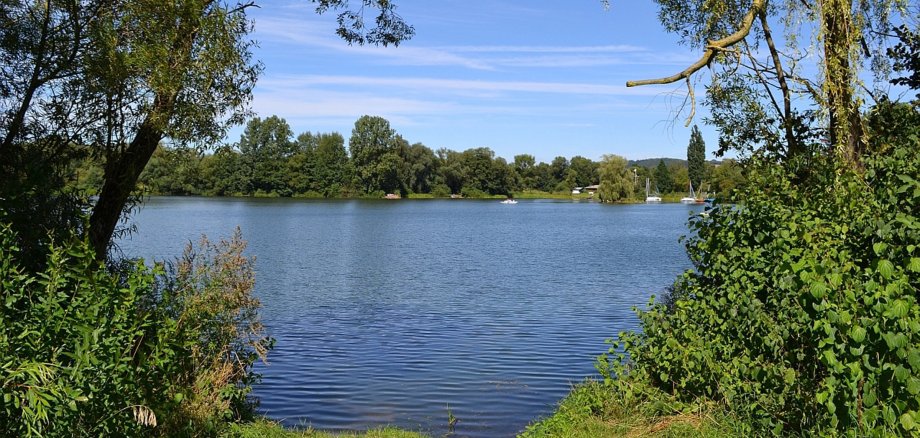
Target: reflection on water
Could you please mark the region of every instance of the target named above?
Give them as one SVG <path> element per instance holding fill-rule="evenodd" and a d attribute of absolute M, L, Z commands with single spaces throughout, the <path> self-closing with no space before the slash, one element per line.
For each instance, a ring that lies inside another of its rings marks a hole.
<path fill-rule="evenodd" d="M 361 430 L 388 424 L 439 435 L 447 432 L 447 406 L 459 420 L 455 436 L 512 436 L 540 415 L 546 415 L 573 384 L 595 374 L 593 359 L 607 349 L 604 340 L 638 323 L 630 308 L 645 305 L 652 294 L 660 294 L 689 263 L 677 238 L 685 232 L 689 212 L 700 208 L 674 204 L 618 206 L 554 201 L 523 201 L 511 206 L 494 201 L 321 201 L 173 198 L 153 198 L 136 217 L 138 234 L 120 244 L 127 254 L 162 259 L 178 255 L 185 243 L 206 232 L 210 237 L 227 236 L 238 224 L 249 243 L 248 254 L 257 256 L 257 294 L 264 304 L 263 319 L 277 342 L 268 366 L 258 366 L 265 378 L 255 391 L 264 414 L 287 425 L 334 430 Z"/>

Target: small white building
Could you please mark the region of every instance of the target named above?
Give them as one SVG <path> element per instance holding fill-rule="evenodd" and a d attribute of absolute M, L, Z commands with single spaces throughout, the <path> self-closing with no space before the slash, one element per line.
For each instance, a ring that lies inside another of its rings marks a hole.
<path fill-rule="evenodd" d="M 581 193 L 582 187 L 576 187 L 572 190 L 571 194 L 573 195 L 577 195 Z"/>

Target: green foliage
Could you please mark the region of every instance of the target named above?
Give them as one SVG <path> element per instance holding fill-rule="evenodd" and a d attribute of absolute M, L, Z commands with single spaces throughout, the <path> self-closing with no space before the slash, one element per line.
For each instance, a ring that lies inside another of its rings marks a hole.
<path fill-rule="evenodd" d="M 402 430 L 390 427 L 369 430 L 362 433 L 330 433 L 316 430 L 312 428 L 302 429 L 289 429 L 275 423 L 261 419 L 252 423 L 238 424 L 233 425 L 220 436 L 224 438 L 423 438 L 427 436 L 420 433 Z"/>
<path fill-rule="evenodd" d="M 746 182 L 742 167 L 737 161 L 727 159 L 712 169 L 710 178 L 711 184 L 711 188 L 721 199 L 730 201 L 736 197 L 736 193 L 742 192 L 745 186 Z"/>
<path fill-rule="evenodd" d="M 401 41 L 409 39 L 414 35 L 414 28 L 404 22 L 402 18 L 395 12 L 396 3 L 388 0 L 360 0 L 358 10 L 349 9 L 349 0 L 310 0 L 316 5 L 316 12 L 322 14 L 329 10 L 343 11 L 338 14 L 338 23 L 337 34 L 350 44 L 355 43 L 360 44 L 391 45 L 398 46 Z M 375 26 L 370 28 L 364 23 L 365 8 L 376 8 L 379 12 L 374 20 Z"/>
<path fill-rule="evenodd" d="M 687 150 L 688 174 L 689 181 L 696 190 L 702 190 L 702 185 L 705 173 L 705 144 L 701 133 L 695 124 L 692 130 L 689 144 Z"/>
<path fill-rule="evenodd" d="M 609 385 L 624 396 L 642 398 L 643 384 L 669 394 L 681 401 L 718 400 L 749 423 L 751 434 L 850 433 L 860 436 L 912 435 L 920 431 L 920 308 L 916 289 L 920 283 L 920 156 L 915 152 L 920 142 L 915 136 L 894 145 L 886 154 L 867 158 L 864 176 L 842 168 L 825 158 L 814 158 L 808 181 L 773 164 L 755 167 L 743 206 L 711 209 L 709 216 L 693 218 L 687 248 L 695 269 L 678 278 L 668 304 L 653 304 L 649 310 L 639 313 L 643 333 L 623 333 L 599 366 Z"/>
<path fill-rule="evenodd" d="M 600 182 L 598 192 L 598 196 L 601 202 L 619 202 L 630 198 L 635 189 L 634 176 L 627 168 L 627 160 L 622 157 L 614 155 L 605 155 L 600 165 L 599 171 L 600 177 Z"/>
<path fill-rule="evenodd" d="M 673 182 L 670 171 L 664 160 L 660 160 L 656 168 L 655 173 L 655 184 L 659 190 L 667 192 L 673 190 Z"/>
<path fill-rule="evenodd" d="M 687 405 L 659 392 L 647 391 L 648 397 L 641 401 L 611 392 L 603 383 L 590 380 L 578 385 L 562 400 L 553 415 L 532 424 L 521 434 L 520 438 L 555 437 L 582 437 L 586 438 L 624 436 L 679 437 L 724 437 L 741 436 L 736 429 L 736 421 L 714 404 Z"/>
<path fill-rule="evenodd" d="M 0 413 L 0 431 L 7 436 L 126 436 L 200 434 L 214 430 L 221 421 L 247 414 L 250 405 L 245 396 L 256 376 L 250 371 L 254 360 L 270 346 L 254 314 L 259 303 L 252 298 L 252 263 L 241 256 L 243 244 L 237 235 L 232 241 L 216 245 L 204 243 L 199 252 L 189 251 L 169 274 L 161 268 L 149 269 L 140 262 L 124 264 L 115 274 L 99 266 L 87 241 L 71 240 L 50 247 L 45 270 L 33 274 L 21 267 L 21 253 L 9 225 L 0 226 L 0 392 L 4 398 Z"/>
<path fill-rule="evenodd" d="M 180 148 L 168 149 L 160 147 L 154 153 L 144 171 L 139 178 L 139 182 L 153 193 L 165 193 L 181 195 L 188 195 L 199 194 L 203 185 L 201 165 L 201 158 L 196 150 L 188 148 Z"/>
<path fill-rule="evenodd" d="M 891 82 L 898 85 L 903 85 L 915 90 L 920 89 L 920 33 L 907 27 L 906 25 L 901 25 L 893 29 L 898 38 L 899 42 L 894 46 L 887 49 L 887 55 L 892 61 L 894 70 L 900 72 L 908 72 L 909 76 L 904 76 L 892 79 Z M 920 93 L 915 97 L 920 101 Z"/>

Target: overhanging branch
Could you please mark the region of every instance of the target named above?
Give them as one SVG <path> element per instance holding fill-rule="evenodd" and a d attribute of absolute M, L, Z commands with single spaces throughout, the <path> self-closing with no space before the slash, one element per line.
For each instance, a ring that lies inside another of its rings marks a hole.
<path fill-rule="evenodd" d="M 709 41 L 706 46 L 706 50 L 701 58 L 696 62 L 684 70 L 676 74 L 664 78 L 629 81 L 625 84 L 630 87 L 658 84 L 668 84 L 673 83 L 682 79 L 687 79 L 693 74 L 704 67 L 709 65 L 718 52 L 723 51 L 744 39 L 750 32 L 756 16 L 765 12 L 765 4 L 766 0 L 754 0 L 751 8 L 742 21 L 741 26 L 736 32 L 721 39 L 714 41 Z"/>

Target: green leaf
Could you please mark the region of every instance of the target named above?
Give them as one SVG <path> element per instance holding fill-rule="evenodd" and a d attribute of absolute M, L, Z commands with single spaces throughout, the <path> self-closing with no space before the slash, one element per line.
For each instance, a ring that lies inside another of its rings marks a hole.
<path fill-rule="evenodd" d="M 901 333 L 893 333 L 889 332 L 882 335 L 890 350 L 895 350 L 903 347 L 907 345 L 908 341 L 907 337 Z"/>
<path fill-rule="evenodd" d="M 894 375 L 898 382 L 904 382 L 910 376 L 910 372 L 904 366 L 898 365 L 894 371 Z"/>
<path fill-rule="evenodd" d="M 920 380 L 915 376 L 910 376 L 907 380 L 906 388 L 908 392 L 912 395 L 916 396 L 916 395 L 920 394 Z"/>
<path fill-rule="evenodd" d="M 790 385 L 794 383 L 796 375 L 795 371 L 793 369 L 789 368 L 784 373 L 784 380 L 787 385 Z"/>
<path fill-rule="evenodd" d="M 906 316 L 909 310 L 909 305 L 905 300 L 897 299 L 889 305 L 887 309 L 884 314 L 885 317 L 894 319 L 898 319 L 902 318 Z"/>
<path fill-rule="evenodd" d="M 879 260 L 878 267 L 879 272 L 884 278 L 888 279 L 892 277 L 894 273 L 894 266 L 891 261 L 885 259 Z"/>
<path fill-rule="evenodd" d="M 876 255 L 877 255 L 881 256 L 883 252 L 887 249 L 888 245 L 886 243 L 882 242 L 878 242 L 873 244 L 873 249 Z"/>
<path fill-rule="evenodd" d="M 912 430 L 917 427 L 916 423 L 914 421 L 913 415 L 907 413 L 903 413 L 900 418 L 900 422 L 902 426 L 906 430 Z"/>
<path fill-rule="evenodd" d="M 920 257 L 912 257 L 910 260 L 909 264 L 908 269 L 913 272 L 920 272 Z"/>
<path fill-rule="evenodd" d="M 914 349 L 908 356 L 908 362 L 915 373 L 920 374 L 920 350 Z"/>
<path fill-rule="evenodd" d="M 813 297 L 817 299 L 821 299 L 826 295 L 827 289 L 826 285 L 822 282 L 813 282 L 810 287 L 810 292 Z"/>
<path fill-rule="evenodd" d="M 858 343 L 862 343 L 865 339 L 866 335 L 866 329 L 860 326 L 855 326 L 850 329 L 849 334 L 850 338 L 854 341 Z"/>

